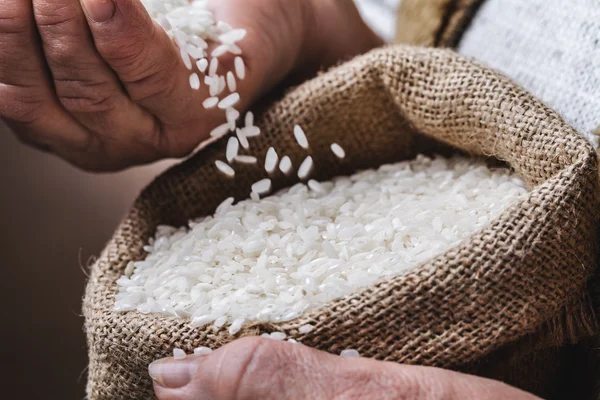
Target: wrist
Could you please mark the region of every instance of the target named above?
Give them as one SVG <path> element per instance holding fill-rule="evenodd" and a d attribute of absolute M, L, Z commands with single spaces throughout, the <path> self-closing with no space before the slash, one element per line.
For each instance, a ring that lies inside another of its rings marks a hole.
<path fill-rule="evenodd" d="M 316 69 L 326 68 L 383 45 L 384 41 L 372 31 L 362 18 L 353 0 L 306 0 L 307 14 L 311 23 L 306 29 L 304 51 L 311 52 L 310 61 L 315 64 Z"/>

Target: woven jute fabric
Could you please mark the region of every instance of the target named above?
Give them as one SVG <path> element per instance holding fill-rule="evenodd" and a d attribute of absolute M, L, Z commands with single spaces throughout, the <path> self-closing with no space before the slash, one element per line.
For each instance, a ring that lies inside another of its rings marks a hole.
<path fill-rule="evenodd" d="M 424 46 L 447 47 L 455 47 L 484 0 L 402 0 L 398 11 L 395 43 Z"/>
<path fill-rule="evenodd" d="M 405 274 L 384 280 L 312 311 L 289 323 L 249 325 L 237 337 L 279 330 L 309 346 L 334 353 L 353 347 L 366 357 L 411 364 L 430 365 L 498 377 L 544 394 L 549 387 L 526 379 L 532 368 L 513 380 L 501 367 L 515 369 L 515 361 L 541 354 L 594 332 L 596 328 L 586 293 L 589 278 L 596 267 L 598 228 L 598 180 L 597 157 L 589 143 L 561 120 L 558 115 L 503 76 L 447 50 L 395 46 L 372 51 L 292 89 L 257 115 L 262 134 L 252 142 L 251 153 L 262 160 L 271 145 L 282 155 L 289 155 L 297 166 L 308 153 L 296 144 L 291 132 L 295 123 L 305 127 L 316 166 L 314 178 L 322 180 L 391 162 L 408 159 L 420 153 L 459 152 L 497 158 L 513 168 L 529 186 L 531 192 L 488 225 L 456 247 Z M 139 197 L 92 269 L 83 306 L 89 350 L 88 392 L 90 399 L 147 399 L 153 396 L 147 365 L 155 359 L 170 355 L 174 346 L 190 352 L 197 346 L 219 347 L 234 339 L 223 328 L 191 328 L 186 320 L 132 312 L 120 313 L 113 311 L 116 282 L 130 261 L 143 259 L 143 247 L 159 224 L 181 225 L 194 218 L 213 213 L 217 205 L 227 197 L 247 198 L 252 183 L 266 176 L 261 165 L 238 168 L 234 179 L 225 179 L 213 164 L 224 155 L 226 143 L 222 140 L 157 178 Z M 292 185 L 298 178 L 279 175 L 273 179 L 275 189 Z M 339 161 L 328 148 L 333 141 L 341 144 L 348 156 Z M 299 334 L 298 328 L 309 322 L 316 327 L 311 333 Z"/>

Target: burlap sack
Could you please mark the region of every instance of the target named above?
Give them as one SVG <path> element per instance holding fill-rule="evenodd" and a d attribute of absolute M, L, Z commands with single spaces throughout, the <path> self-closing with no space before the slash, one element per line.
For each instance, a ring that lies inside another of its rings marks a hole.
<path fill-rule="evenodd" d="M 357 348 L 363 356 L 384 360 L 449 368 L 496 377 L 543 395 L 556 393 L 558 383 L 555 378 L 561 368 L 560 347 L 596 330 L 586 293 L 587 282 L 596 266 L 598 186 L 597 156 L 589 144 L 550 110 L 502 76 L 446 50 L 397 47 L 379 49 L 336 68 L 296 88 L 262 112 L 257 121 L 264 133 L 252 143 L 252 153 L 263 160 L 268 147 L 275 144 L 280 154 L 290 155 L 295 166 L 305 156 L 290 134 L 296 122 L 307 131 L 316 165 L 315 178 L 321 180 L 425 153 L 450 150 L 448 145 L 474 155 L 492 155 L 510 165 L 530 185 L 531 193 L 465 242 L 402 276 L 386 280 L 313 311 L 290 323 L 247 326 L 237 337 L 278 330 L 310 346 L 337 354 L 344 348 Z M 152 399 L 151 382 L 146 369 L 151 361 L 170 354 L 175 346 L 190 352 L 200 344 L 216 348 L 232 340 L 225 330 L 192 328 L 183 320 L 133 312 L 119 313 L 112 311 L 118 280 L 129 261 L 143 258 L 142 248 L 159 224 L 183 225 L 190 219 L 211 213 L 225 197 L 246 198 L 252 182 L 265 177 L 261 165 L 239 168 L 234 181 L 224 179 L 213 163 L 224 155 L 225 141 L 221 141 L 159 177 L 142 193 L 93 268 L 83 304 L 90 355 L 88 393 L 91 399 Z M 342 144 L 348 155 L 343 161 L 335 159 L 328 148 L 333 141 Z M 294 183 L 297 178 L 279 176 L 273 180 L 277 189 Z M 297 328 L 309 322 L 316 327 L 311 333 L 300 335 Z"/>

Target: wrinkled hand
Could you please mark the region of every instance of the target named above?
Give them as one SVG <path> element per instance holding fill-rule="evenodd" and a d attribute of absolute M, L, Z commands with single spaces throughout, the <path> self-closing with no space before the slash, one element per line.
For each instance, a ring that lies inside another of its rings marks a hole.
<path fill-rule="evenodd" d="M 206 356 L 189 356 L 183 360 L 165 359 L 151 364 L 149 371 L 154 381 L 155 392 L 159 400 L 258 399 L 393 399 L 416 400 L 435 399 L 458 400 L 493 400 L 497 399 L 532 400 L 536 397 L 499 382 L 435 368 L 407 366 L 361 358 L 344 358 L 315 350 L 302 345 L 259 338 L 245 338 L 232 343 Z"/>
<path fill-rule="evenodd" d="M 176 47 L 162 28 L 151 20 L 139 0 L 1 0 L 0 5 L 0 116 L 23 141 L 53 152 L 84 169 L 101 171 L 115 170 L 164 158 L 184 156 L 206 138 L 212 128 L 224 122 L 224 114 L 217 110 L 205 111 L 201 104 L 208 95 L 205 84 L 198 92 L 189 87 L 189 72 L 183 64 Z M 258 97 L 291 73 L 335 63 L 338 59 L 363 52 L 380 43 L 362 22 L 351 0 L 215 0 L 212 5 L 216 19 L 247 30 L 247 36 L 240 44 L 248 71 L 245 81 L 238 82 L 241 101 L 237 106 L 242 112 Z M 220 57 L 221 65 L 231 71 L 232 58 Z"/>

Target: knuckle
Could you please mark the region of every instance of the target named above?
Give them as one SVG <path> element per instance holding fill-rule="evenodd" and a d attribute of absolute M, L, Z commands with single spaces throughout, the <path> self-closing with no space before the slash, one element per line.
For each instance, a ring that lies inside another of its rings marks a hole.
<path fill-rule="evenodd" d="M 242 338 L 226 346 L 215 366 L 217 368 L 211 368 L 214 372 L 210 374 L 212 378 L 210 382 L 204 386 L 211 389 L 214 398 L 223 398 L 236 399 L 245 396 L 255 396 L 261 389 L 257 386 L 269 385 L 263 377 L 273 375 L 269 373 L 271 366 L 269 362 L 273 356 L 273 351 L 267 339 L 257 338 Z M 226 361 L 232 359 L 236 361 L 233 363 Z"/>
<path fill-rule="evenodd" d="M 73 3 L 57 4 L 54 2 L 44 2 L 42 7 L 36 7 L 34 10 L 35 19 L 38 28 L 44 30 L 61 31 L 70 30 L 74 27 L 73 22 L 77 20 L 80 16 L 79 10 Z"/>
<path fill-rule="evenodd" d="M 30 16 L 25 9 L 13 9 L 16 7 L 7 7 L 5 8 L 0 8 L 0 34 L 17 34 L 19 35 L 30 34 L 32 26 L 32 21 Z"/>
<path fill-rule="evenodd" d="M 144 46 L 146 39 L 135 33 L 128 33 L 130 34 L 121 36 L 117 39 L 112 39 L 107 41 L 103 41 L 98 44 L 99 50 L 105 60 L 116 68 L 127 73 L 134 73 L 140 66 L 144 62 L 146 53 L 146 46 Z"/>
<path fill-rule="evenodd" d="M 75 113 L 100 113 L 112 110 L 115 106 L 115 99 L 118 94 L 114 91 L 110 82 L 101 82 L 82 79 L 55 79 L 56 92 L 61 103 L 68 111 Z"/>
<path fill-rule="evenodd" d="M 44 42 L 44 50 L 48 64 L 54 73 L 64 74 L 77 74 L 91 70 L 96 65 L 93 65 L 83 57 L 81 57 L 81 39 L 73 36 L 63 36 L 56 40 L 48 40 Z"/>

